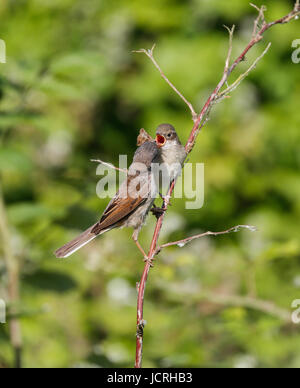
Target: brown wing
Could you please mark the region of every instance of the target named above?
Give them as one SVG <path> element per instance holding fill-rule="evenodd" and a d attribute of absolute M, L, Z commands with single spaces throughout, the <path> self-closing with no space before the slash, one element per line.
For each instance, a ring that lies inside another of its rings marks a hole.
<path fill-rule="evenodd" d="M 129 196 L 125 197 L 119 195 L 125 187 L 129 187 L 131 178 L 132 179 L 136 177 L 128 177 L 127 183 L 125 181 L 119 191 L 109 204 L 104 212 L 100 221 L 95 226 L 91 232 L 98 234 L 104 229 L 111 227 L 117 226 L 117 224 L 123 220 L 132 213 L 142 204 L 147 200 L 147 196 L 143 195 L 134 198 Z M 148 183 L 146 181 L 142 188 L 141 192 L 144 194 L 148 187 Z"/>
<path fill-rule="evenodd" d="M 152 162 L 156 157 L 158 153 L 158 148 L 155 142 L 145 141 L 136 151 L 134 156 L 132 165 L 129 168 L 129 174 L 126 181 L 121 186 L 119 191 L 108 205 L 100 221 L 91 232 L 97 234 L 105 229 L 114 227 L 132 213 L 147 200 L 150 192 L 150 184 L 151 182 L 149 170 Z M 131 198 L 126 192 L 133 190 L 134 195 Z M 143 171 L 138 169 L 140 168 L 139 164 L 143 164 L 145 168 Z M 135 188 L 135 179 L 138 178 L 138 184 Z M 142 135 L 147 134 L 145 130 L 141 130 Z M 133 170 L 132 175 L 130 175 L 130 170 Z"/>

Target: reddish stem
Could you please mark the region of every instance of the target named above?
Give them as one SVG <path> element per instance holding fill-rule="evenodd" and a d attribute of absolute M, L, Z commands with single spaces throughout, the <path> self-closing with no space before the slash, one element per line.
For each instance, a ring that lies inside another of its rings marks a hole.
<path fill-rule="evenodd" d="M 225 70 L 219 83 L 207 100 L 196 120 L 185 147 L 188 154 L 192 151 L 199 133 L 202 128 L 206 123 L 205 117 L 207 117 L 216 97 L 230 75 L 240 62 L 244 60 L 246 55 L 254 45 L 258 43 L 263 37 L 262 35 L 271 27 L 277 24 L 283 24 L 288 22 L 294 18 L 299 13 L 300 9 L 298 2 L 297 2 L 294 8 L 294 10 L 284 17 L 269 23 L 263 23 L 262 27 L 252 39 L 246 47 L 229 68 Z M 137 314 L 137 327 L 136 350 L 135 368 L 142 368 L 143 337 L 144 322 L 143 317 L 144 299 L 146 284 L 151 266 L 149 261 L 145 265 L 142 277 L 140 282 L 138 291 Z M 165 213 L 164 211 L 157 221 L 152 240 L 148 256 L 150 260 L 154 259 L 158 246 L 158 241 L 166 211 Z M 173 192 L 175 186 L 175 182 L 172 182 L 168 192 L 167 198 L 164 202 L 163 208 L 167 210 L 170 202 L 170 198 Z"/>

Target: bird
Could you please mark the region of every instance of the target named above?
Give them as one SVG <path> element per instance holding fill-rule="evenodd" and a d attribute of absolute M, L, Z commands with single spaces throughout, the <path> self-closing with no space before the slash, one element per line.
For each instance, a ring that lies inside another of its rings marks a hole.
<path fill-rule="evenodd" d="M 127 178 L 121 185 L 119 190 L 109 203 L 99 221 L 73 240 L 57 250 L 54 255 L 58 258 L 67 258 L 97 237 L 115 228 L 132 227 L 134 230 L 132 237 L 134 241 L 146 260 L 147 256 L 138 240 L 139 233 L 154 202 L 158 192 L 155 181 L 152 176 L 151 169 L 152 163 L 159 163 L 159 148 L 155 141 L 146 141 L 136 150 L 133 161 L 128 170 Z"/>
<path fill-rule="evenodd" d="M 145 260 L 149 260 L 144 250 L 138 240 L 139 234 L 146 220 L 148 214 L 153 205 L 159 191 L 157 183 L 157 176 L 154 176 L 153 165 L 158 164 L 165 164 L 169 177 L 173 180 L 177 178 L 181 171 L 182 166 L 186 156 L 186 152 L 179 139 L 175 129 L 171 124 L 162 124 L 157 127 L 155 141 L 143 128 L 140 132 L 138 139 L 138 144 L 140 144 L 135 153 L 133 161 L 128 170 L 127 178 L 122 184 L 119 189 L 106 208 L 100 220 L 76 238 L 57 250 L 55 254 L 57 258 L 67 258 L 93 240 L 97 237 L 115 228 L 132 227 L 134 231 L 132 237 L 133 240 L 142 254 Z M 154 207 L 154 214 L 159 215 L 164 209 Z"/>
<path fill-rule="evenodd" d="M 165 167 L 166 179 L 168 179 L 168 187 L 174 179 L 175 181 L 181 173 L 182 167 L 187 155 L 185 148 L 181 143 L 174 127 L 170 124 L 160 124 L 156 130 L 156 143 L 160 151 L 159 153 L 160 157 L 160 165 Z"/>

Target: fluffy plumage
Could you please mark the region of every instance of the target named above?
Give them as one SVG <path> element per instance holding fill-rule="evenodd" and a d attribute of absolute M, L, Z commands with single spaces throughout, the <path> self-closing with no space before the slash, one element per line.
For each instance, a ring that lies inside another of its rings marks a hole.
<path fill-rule="evenodd" d="M 76 238 L 59 249 L 55 253 L 56 257 L 65 258 L 77 251 L 98 236 L 112 229 L 120 227 L 132 227 L 134 231 L 133 239 L 137 242 L 138 235 L 141 228 L 145 221 L 147 215 L 154 202 L 157 191 L 151 173 L 151 163 L 158 161 L 159 150 L 155 142 L 148 141 L 138 148 L 134 156 L 133 162 L 129 168 L 127 179 L 123 183 L 118 191 L 105 210 L 99 222 L 98 222 Z"/>
<path fill-rule="evenodd" d="M 168 184 L 179 176 L 181 172 L 183 164 L 186 158 L 187 154 L 184 147 L 181 143 L 174 127 L 170 124 L 162 124 L 157 127 L 156 133 L 157 137 L 156 138 L 157 144 L 160 149 L 160 162 L 166 166 L 169 181 Z"/>

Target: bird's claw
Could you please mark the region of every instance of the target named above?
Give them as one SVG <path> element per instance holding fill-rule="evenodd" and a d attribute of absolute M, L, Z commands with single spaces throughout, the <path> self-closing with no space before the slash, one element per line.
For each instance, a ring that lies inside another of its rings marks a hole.
<path fill-rule="evenodd" d="M 166 209 L 154 206 L 151 210 L 152 214 L 158 219 L 159 219 L 161 215 L 165 213 Z"/>
<path fill-rule="evenodd" d="M 144 260 L 145 263 L 149 263 L 150 267 L 153 268 L 154 266 L 154 258 L 150 259 L 152 258 L 145 257 Z"/>

